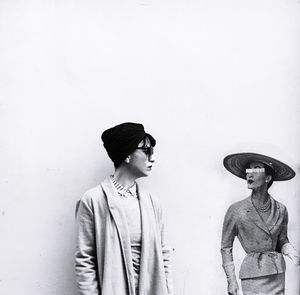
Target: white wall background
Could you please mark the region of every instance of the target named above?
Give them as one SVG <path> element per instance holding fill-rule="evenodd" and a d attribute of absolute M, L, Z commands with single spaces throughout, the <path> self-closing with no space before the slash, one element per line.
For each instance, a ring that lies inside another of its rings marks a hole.
<path fill-rule="evenodd" d="M 113 170 L 100 141 L 101 132 L 112 125 L 126 121 L 142 122 L 158 141 L 155 168 L 151 177 L 141 181 L 161 197 L 167 214 L 171 241 L 175 249 L 174 258 L 175 291 L 177 295 L 210 294 L 226 294 L 226 281 L 221 267 L 220 240 L 223 217 L 228 206 L 233 202 L 246 197 L 249 193 L 244 182 L 228 173 L 221 165 L 225 154 L 248 150 L 269 154 L 288 162 L 299 174 L 289 182 L 275 183 L 271 190 L 274 197 L 288 206 L 290 218 L 289 235 L 293 244 L 300 250 L 300 183 L 300 137 L 300 82 L 300 0 L 205 1 L 179 0 L 175 1 L 141 0 L 118 1 L 40 0 L 0 0 L 0 6 L 0 172 L 0 293 L 4 295 L 77 295 L 73 269 L 73 255 L 76 240 L 74 214 L 75 203 L 87 189 L 98 184 L 101 179 Z M 299 295 L 299 270 L 287 260 L 287 295 Z M 235 256 L 238 265 L 245 254 L 236 242 Z"/>

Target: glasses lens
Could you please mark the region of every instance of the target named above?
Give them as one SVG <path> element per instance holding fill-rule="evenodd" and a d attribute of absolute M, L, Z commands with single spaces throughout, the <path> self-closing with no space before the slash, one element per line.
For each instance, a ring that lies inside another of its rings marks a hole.
<path fill-rule="evenodd" d="M 152 146 L 148 147 L 141 147 L 136 149 L 141 149 L 148 157 L 152 156 L 154 152 L 154 150 Z"/>

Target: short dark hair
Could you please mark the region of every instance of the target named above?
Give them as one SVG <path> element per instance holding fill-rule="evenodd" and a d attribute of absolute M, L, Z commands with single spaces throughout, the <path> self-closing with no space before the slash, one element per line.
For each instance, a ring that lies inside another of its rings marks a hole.
<path fill-rule="evenodd" d="M 148 141 L 152 147 L 154 147 L 156 143 L 155 139 L 154 141 L 153 138 L 148 136 L 149 135 L 145 135 L 143 139 L 141 141 L 143 145 L 141 147 L 143 148 L 148 146 Z"/>

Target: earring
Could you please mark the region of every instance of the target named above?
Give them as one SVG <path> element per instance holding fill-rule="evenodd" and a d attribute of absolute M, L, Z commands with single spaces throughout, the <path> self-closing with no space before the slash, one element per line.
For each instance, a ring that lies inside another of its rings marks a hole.
<path fill-rule="evenodd" d="M 128 156 L 125 160 L 125 163 L 129 164 L 130 162 L 130 158 Z"/>

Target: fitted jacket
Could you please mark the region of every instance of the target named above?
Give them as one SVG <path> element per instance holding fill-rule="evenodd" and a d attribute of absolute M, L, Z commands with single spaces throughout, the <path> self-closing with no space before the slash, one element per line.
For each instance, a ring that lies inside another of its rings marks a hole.
<path fill-rule="evenodd" d="M 221 247 L 221 251 L 223 262 L 223 266 L 229 265 L 233 263 L 232 248 L 235 236 L 237 236 L 241 244 L 247 255 L 243 261 L 239 274 L 241 279 L 258 277 L 285 272 L 285 260 L 280 252 L 283 245 L 288 242 L 287 234 L 288 214 L 285 206 L 271 197 L 271 211 L 267 221 L 265 222 L 258 213 L 253 205 L 250 197 L 240 201 L 235 203 L 230 206 L 224 218 Z"/>
<path fill-rule="evenodd" d="M 80 295 L 134 295 L 135 291 L 130 239 L 125 213 L 117 201 L 118 196 L 109 177 L 98 186 L 86 192 L 80 201 L 77 215 L 78 227 L 78 239 L 75 257 L 75 268 Z M 139 282 L 139 295 L 162 295 L 173 294 L 171 278 L 170 249 L 166 246 L 165 227 L 161 207 L 158 201 L 138 186 L 138 192 L 140 204 L 142 225 L 142 241 Z"/>

